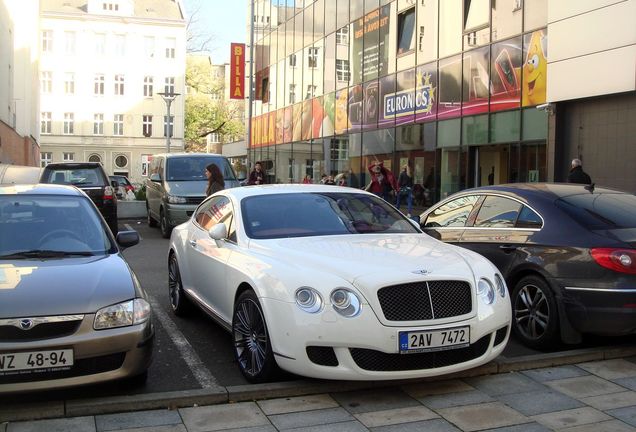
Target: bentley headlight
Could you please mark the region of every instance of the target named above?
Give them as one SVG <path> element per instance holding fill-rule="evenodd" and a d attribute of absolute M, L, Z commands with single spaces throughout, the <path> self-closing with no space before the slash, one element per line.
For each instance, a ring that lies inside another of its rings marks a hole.
<path fill-rule="evenodd" d="M 150 305 L 145 299 L 138 298 L 133 300 L 128 301 L 100 309 L 96 314 L 94 321 L 94 329 L 97 330 L 122 327 L 140 324 L 148 320 L 150 316 Z"/>
<path fill-rule="evenodd" d="M 503 279 L 499 274 L 495 274 L 495 279 L 497 290 L 502 298 L 505 298 L 507 289 L 505 283 Z"/>
<path fill-rule="evenodd" d="M 488 279 L 483 278 L 479 280 L 478 285 L 477 293 L 481 298 L 485 304 L 489 305 L 493 303 L 495 298 L 495 290 L 492 284 Z"/>
<path fill-rule="evenodd" d="M 321 310 L 322 306 L 322 299 L 319 293 L 313 289 L 309 287 L 302 287 L 296 290 L 295 297 L 296 302 L 299 307 L 306 312 L 311 313 L 315 313 Z"/>
<path fill-rule="evenodd" d="M 347 289 L 342 288 L 338 288 L 331 292 L 331 302 L 334 310 L 344 317 L 355 317 L 361 312 L 361 301 L 355 293 Z"/>
<path fill-rule="evenodd" d="M 168 194 L 167 197 L 167 201 L 172 204 L 184 204 L 188 201 L 187 200 L 185 197 Z"/>

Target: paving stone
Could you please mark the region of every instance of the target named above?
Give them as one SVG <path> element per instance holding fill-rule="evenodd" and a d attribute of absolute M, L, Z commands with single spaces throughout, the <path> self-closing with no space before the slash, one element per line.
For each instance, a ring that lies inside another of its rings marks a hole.
<path fill-rule="evenodd" d="M 590 375 L 586 376 L 552 381 L 545 383 L 550 387 L 569 396 L 579 399 L 605 394 L 616 393 L 624 391 L 624 388 L 604 379 Z"/>
<path fill-rule="evenodd" d="M 388 388 L 386 389 L 374 389 L 359 391 L 332 394 L 332 397 L 344 408 L 351 413 L 358 413 L 403 408 L 420 405 L 420 403 L 399 389 L 395 388 Z"/>
<path fill-rule="evenodd" d="M 636 406 L 631 406 L 629 407 L 619 408 L 606 411 L 607 413 L 632 426 L 636 428 Z"/>
<path fill-rule="evenodd" d="M 435 410 L 443 417 L 463 430 L 469 432 L 485 429 L 516 425 L 531 422 L 527 417 L 499 402 L 488 403 Z"/>
<path fill-rule="evenodd" d="M 630 391 L 608 394 L 581 399 L 581 401 L 588 405 L 600 410 L 605 410 L 625 407 L 630 406 L 636 406 L 636 392 Z"/>
<path fill-rule="evenodd" d="M 139 428 L 128 429 L 118 430 L 118 432 L 188 432 L 183 424 L 177 424 L 179 425 L 174 425 L 154 426 Z M 226 430 L 222 432 L 227 432 Z"/>
<path fill-rule="evenodd" d="M 95 420 L 97 431 L 100 432 L 147 427 L 182 424 L 181 417 L 177 411 L 163 410 L 150 410 L 148 411 L 141 411 L 117 414 L 99 415 L 95 416 Z"/>
<path fill-rule="evenodd" d="M 281 414 L 269 416 L 269 419 L 274 426 L 280 430 L 309 427 L 349 421 L 355 421 L 355 418 L 343 408 L 334 408 L 332 409 L 327 409 L 285 414 Z"/>
<path fill-rule="evenodd" d="M 41 402 L 25 403 L 7 403 L 4 399 L 0 405 L 0 422 L 43 419 L 52 418 L 63 417 L 65 413 L 64 401 Z"/>
<path fill-rule="evenodd" d="M 365 426 L 370 428 L 395 424 L 415 422 L 433 419 L 439 417 L 436 413 L 423 406 L 417 406 L 415 407 L 401 408 L 389 410 L 378 411 L 366 413 L 361 413 L 355 414 L 355 417 Z"/>
<path fill-rule="evenodd" d="M 482 432 L 550 432 L 551 430 L 542 425 L 538 423 L 524 423 L 524 424 L 505 427 L 501 428 L 489 429 Z"/>
<path fill-rule="evenodd" d="M 584 425 L 573 427 L 571 428 L 561 429 L 560 432 L 633 432 L 634 428 L 618 420 L 612 420 L 603 422 Z"/>
<path fill-rule="evenodd" d="M 436 419 L 432 420 L 385 426 L 369 429 L 374 432 L 420 432 L 424 431 L 429 432 L 461 432 L 454 425 L 443 419 Z"/>
<path fill-rule="evenodd" d="M 422 382 L 402 386 L 402 390 L 414 398 L 420 398 L 426 396 L 461 392 L 475 390 L 473 387 L 460 380 L 444 380 L 446 381 Z"/>
<path fill-rule="evenodd" d="M 258 401 L 257 403 L 263 412 L 267 415 L 271 415 L 311 410 L 331 408 L 337 408 L 339 405 L 332 397 L 326 394 L 322 394 L 320 395 L 314 395 L 294 397 L 282 398 Z"/>
<path fill-rule="evenodd" d="M 532 380 L 525 376 L 516 372 L 511 373 L 466 379 L 465 381 L 479 390 L 491 396 L 495 396 L 504 394 L 546 390 L 545 386 Z"/>
<path fill-rule="evenodd" d="M 586 424 L 597 423 L 612 419 L 602 412 L 590 407 L 585 407 L 569 410 L 561 411 L 533 416 L 531 418 L 547 427 L 554 429 L 560 429 L 568 427 L 572 427 Z"/>
<path fill-rule="evenodd" d="M 271 425 L 261 426 L 249 427 L 245 428 L 231 429 L 226 429 L 222 431 L 225 432 L 277 432 L 276 428 L 270 424 Z"/>
<path fill-rule="evenodd" d="M 636 364 L 622 359 L 613 359 L 609 360 L 585 363 L 578 364 L 579 367 L 595 375 L 608 380 L 612 380 L 622 378 L 636 377 Z"/>
<path fill-rule="evenodd" d="M 622 379 L 617 379 L 613 380 L 613 382 L 624 387 L 633 391 L 636 391 L 636 378 L 620 378 Z"/>
<path fill-rule="evenodd" d="M 459 406 L 490 402 L 494 402 L 495 400 L 486 394 L 478 390 L 476 390 L 463 392 L 429 396 L 424 397 L 417 399 L 424 405 L 432 409 L 437 409 L 454 407 Z"/>
<path fill-rule="evenodd" d="M 543 382 L 589 375 L 590 374 L 586 371 L 573 365 L 562 366 L 545 368 L 535 369 L 520 372 L 524 375 L 538 382 Z"/>
<path fill-rule="evenodd" d="M 288 430 L 294 432 L 361 432 L 369 430 L 360 423 L 356 421 L 349 421 L 351 422 L 346 422 L 308 427 L 304 427 L 295 429 Z"/>
<path fill-rule="evenodd" d="M 24 422 L 8 423 L 7 432 L 96 432 L 95 421 L 91 415 L 86 417 L 81 417 L 67 418 L 44 420 L 40 420 Z"/>
<path fill-rule="evenodd" d="M 234 429 L 268 425 L 271 423 L 254 402 L 244 402 L 242 403 L 186 408 L 179 409 L 180 414 L 188 432 L 207 432 L 228 429 Z"/>
<path fill-rule="evenodd" d="M 517 393 L 497 396 L 497 399 L 527 416 L 529 416 L 551 412 L 577 408 L 585 406 L 582 402 L 560 393 L 552 391 Z"/>

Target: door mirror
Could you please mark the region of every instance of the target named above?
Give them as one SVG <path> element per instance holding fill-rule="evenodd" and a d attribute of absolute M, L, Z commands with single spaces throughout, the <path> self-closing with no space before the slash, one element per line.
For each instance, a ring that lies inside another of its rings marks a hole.
<path fill-rule="evenodd" d="M 152 182 L 161 182 L 161 179 L 158 173 L 154 173 L 149 176 L 151 177 L 149 177 Z"/>
<path fill-rule="evenodd" d="M 116 239 L 117 242 L 120 247 L 125 248 L 133 246 L 139 243 L 140 238 L 138 232 L 134 230 L 127 231 L 121 231 L 117 234 Z"/>
<path fill-rule="evenodd" d="M 222 241 L 226 239 L 227 237 L 227 228 L 225 224 L 223 223 L 218 223 L 212 227 L 208 232 L 210 237 L 213 239 L 217 241 Z"/>

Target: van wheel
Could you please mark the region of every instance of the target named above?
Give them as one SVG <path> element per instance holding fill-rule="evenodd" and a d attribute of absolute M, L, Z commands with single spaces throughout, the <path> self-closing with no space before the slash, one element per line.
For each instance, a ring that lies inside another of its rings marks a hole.
<path fill-rule="evenodd" d="M 147 223 L 149 227 L 155 227 L 157 226 L 157 222 L 151 215 L 148 202 L 146 202 L 147 218 Z"/>
<path fill-rule="evenodd" d="M 163 238 L 170 238 L 170 233 L 171 235 L 172 228 L 169 224 L 167 218 L 163 209 L 161 209 L 160 212 L 160 227 L 161 233 Z"/>

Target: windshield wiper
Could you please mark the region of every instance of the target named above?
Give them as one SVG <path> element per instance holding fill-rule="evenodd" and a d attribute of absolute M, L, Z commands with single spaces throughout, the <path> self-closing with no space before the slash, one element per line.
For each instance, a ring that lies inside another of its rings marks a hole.
<path fill-rule="evenodd" d="M 70 256 L 94 256 L 95 254 L 90 251 L 69 251 L 47 250 L 36 249 L 34 250 L 30 250 L 20 251 L 0 256 L 0 259 L 16 259 L 39 258 L 58 258 Z"/>

